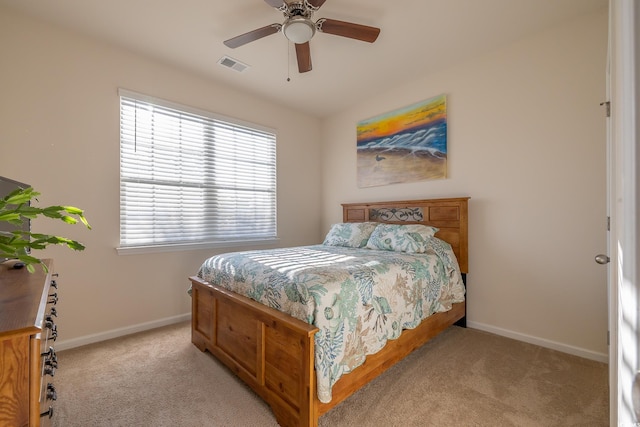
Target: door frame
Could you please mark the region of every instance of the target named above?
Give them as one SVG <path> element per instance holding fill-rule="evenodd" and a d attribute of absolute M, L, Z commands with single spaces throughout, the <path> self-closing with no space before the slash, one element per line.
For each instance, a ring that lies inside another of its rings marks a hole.
<path fill-rule="evenodd" d="M 609 269 L 609 313 L 610 347 L 609 369 L 610 395 L 610 424 L 614 426 L 621 425 L 636 425 L 637 419 L 633 406 L 633 380 L 640 367 L 640 353 L 637 348 L 640 341 L 640 326 L 639 317 L 640 297 L 637 268 L 639 255 L 638 218 L 640 197 L 636 171 L 640 170 L 637 146 L 639 132 L 636 116 L 640 102 L 638 91 L 640 84 L 635 48 L 640 46 L 639 35 L 636 23 L 640 23 L 640 8 L 634 5 L 634 0 L 610 0 L 609 18 L 610 26 L 611 108 L 611 154 L 609 176 L 610 181 L 609 205 L 611 216 L 609 239 L 611 265 Z"/>

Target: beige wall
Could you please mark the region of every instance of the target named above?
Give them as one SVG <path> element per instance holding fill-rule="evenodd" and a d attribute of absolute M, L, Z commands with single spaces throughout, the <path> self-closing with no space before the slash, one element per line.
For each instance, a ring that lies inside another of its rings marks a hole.
<path fill-rule="evenodd" d="M 569 22 L 442 72 L 435 72 L 364 101 L 349 110 L 338 113 L 323 122 L 323 230 L 341 219 L 340 203 L 361 201 L 460 196 L 470 196 L 470 273 L 468 277 L 468 314 L 472 326 L 606 361 L 607 306 L 606 269 L 594 263 L 594 255 L 606 251 L 605 219 L 606 215 L 605 114 L 599 104 L 605 97 L 605 69 L 607 34 L 607 15 L 604 11 Z M 357 189 L 356 178 L 355 124 L 360 120 L 441 94 L 448 95 L 448 133 L 449 178 L 443 180 Z"/>
<path fill-rule="evenodd" d="M 40 205 L 69 204 L 84 208 L 93 227 L 92 231 L 46 221 L 34 222 L 33 231 L 62 234 L 82 241 L 88 248 L 78 254 L 60 247 L 36 254 L 53 258 L 60 277 L 59 325 L 62 344 L 111 331 L 188 314 L 190 309 L 187 277 L 195 273 L 201 262 L 213 250 L 119 256 L 114 249 L 119 243 L 119 98 L 116 90 L 120 87 L 277 129 L 279 235 L 283 246 L 317 243 L 320 233 L 320 210 L 319 120 L 211 82 L 169 66 L 0 10 L 0 175 L 31 183 L 41 194 Z"/>

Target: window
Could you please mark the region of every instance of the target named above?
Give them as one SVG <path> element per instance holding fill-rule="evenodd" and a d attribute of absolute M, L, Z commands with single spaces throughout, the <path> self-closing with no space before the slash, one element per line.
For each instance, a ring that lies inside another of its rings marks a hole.
<path fill-rule="evenodd" d="M 276 239 L 276 137 L 274 132 L 257 126 L 237 122 L 201 111 L 120 89 L 120 252 L 136 252 L 130 248 L 151 250 L 174 249 L 179 245 L 189 248 L 220 246 Z"/>

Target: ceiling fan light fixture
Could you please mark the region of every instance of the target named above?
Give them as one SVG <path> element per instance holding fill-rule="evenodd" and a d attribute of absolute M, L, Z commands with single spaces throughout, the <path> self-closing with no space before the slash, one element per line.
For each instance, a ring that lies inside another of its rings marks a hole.
<path fill-rule="evenodd" d="M 282 30 L 287 39 L 296 44 L 304 44 L 311 40 L 316 31 L 315 24 L 310 19 L 302 17 L 292 17 L 284 23 Z"/>

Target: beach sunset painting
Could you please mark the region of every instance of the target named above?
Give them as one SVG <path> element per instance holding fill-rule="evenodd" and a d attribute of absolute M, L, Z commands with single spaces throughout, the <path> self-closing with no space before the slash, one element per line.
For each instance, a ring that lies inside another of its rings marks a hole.
<path fill-rule="evenodd" d="M 357 124 L 357 175 L 359 188 L 446 178 L 447 166 L 447 122 L 446 95 L 441 95 L 412 105 L 362 121 Z"/>

